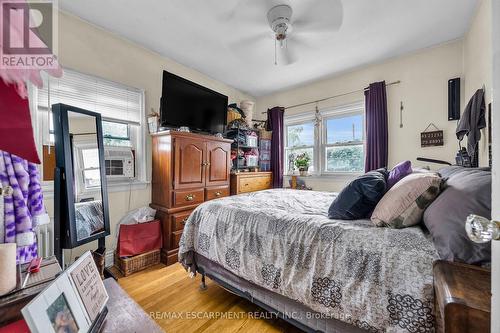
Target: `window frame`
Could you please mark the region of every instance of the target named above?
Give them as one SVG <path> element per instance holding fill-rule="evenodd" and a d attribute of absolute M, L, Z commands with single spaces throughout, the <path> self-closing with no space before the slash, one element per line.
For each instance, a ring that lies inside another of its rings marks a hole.
<path fill-rule="evenodd" d="M 319 117 L 320 121 L 314 126 L 314 142 L 313 146 L 308 146 L 288 147 L 288 126 L 298 125 L 312 122 L 314 125 L 316 114 L 313 112 L 308 112 L 287 116 L 285 114 L 283 134 L 284 140 L 284 161 L 287 161 L 287 149 L 299 148 L 313 148 L 314 171 L 310 175 L 323 177 L 334 176 L 348 176 L 350 177 L 364 173 L 362 171 L 358 172 L 338 171 L 326 171 L 326 152 L 328 147 L 343 147 L 352 145 L 354 146 L 363 145 L 363 160 L 366 153 L 366 117 L 364 101 L 359 101 L 354 103 L 324 109 L 319 111 Z M 349 143 L 337 144 L 329 144 L 327 140 L 327 121 L 331 119 L 355 115 L 363 115 L 363 137 L 362 141 Z M 288 172 L 288 165 L 284 162 L 284 176 L 292 176 Z"/>
<path fill-rule="evenodd" d="M 318 131 L 318 126 L 315 126 L 315 120 L 314 115 L 309 114 L 301 114 L 284 117 L 284 161 L 287 162 L 287 150 L 294 149 L 313 149 L 313 165 L 314 171 L 310 174 L 317 174 L 318 170 L 318 162 L 316 156 L 317 156 L 316 152 L 318 148 L 316 139 Z M 313 145 L 307 145 L 288 147 L 288 126 L 294 126 L 308 123 L 312 123 L 314 128 L 313 141 Z M 290 175 L 288 172 L 288 163 L 284 163 L 284 175 Z"/>
<path fill-rule="evenodd" d="M 128 191 L 132 189 L 145 189 L 149 183 L 147 176 L 147 135 L 148 131 L 145 113 L 145 90 L 141 88 L 132 87 L 100 77 L 76 71 L 70 68 L 63 68 L 66 70 L 76 72 L 87 76 L 91 79 L 111 82 L 117 86 L 126 89 L 135 89 L 140 95 L 140 121 L 137 125 L 126 122 L 128 125 L 131 147 L 135 152 L 135 178 L 126 180 L 112 179 L 108 179 L 108 191 L 113 192 Z M 36 147 L 42 164 L 38 166 L 40 174 L 42 173 L 43 157 L 43 146 L 47 145 L 55 152 L 54 142 L 50 142 L 50 137 L 48 131 L 49 123 L 47 114 L 48 108 L 44 107 L 39 108 L 38 101 L 38 88 L 32 84 L 28 83 L 29 104 Z M 52 198 L 54 194 L 54 181 L 41 180 L 41 184 L 45 197 Z M 104 117 L 102 121 L 118 122 L 125 123 L 117 119 Z M 86 193 L 90 193 L 94 190 L 90 189 Z"/>
<path fill-rule="evenodd" d="M 339 175 L 343 174 L 350 175 L 360 174 L 364 171 L 356 171 L 352 172 L 344 171 L 327 171 L 326 162 L 327 164 L 327 149 L 331 147 L 337 147 L 356 146 L 363 145 L 363 167 L 365 162 L 364 160 L 366 152 L 366 117 L 364 103 L 361 102 L 351 104 L 326 110 L 321 113 L 321 119 L 322 126 L 321 137 L 321 147 L 320 154 L 322 159 L 321 164 L 321 175 Z M 333 119 L 343 118 L 357 115 L 362 115 L 362 140 L 360 141 L 341 143 L 328 143 L 327 121 Z"/>
<path fill-rule="evenodd" d="M 89 195 L 94 192 L 100 192 L 100 186 L 89 187 L 86 183 L 84 174 L 86 170 L 97 170 L 100 168 L 85 168 L 85 165 L 83 157 L 83 150 L 98 149 L 98 148 L 95 144 L 95 142 L 87 141 L 85 139 L 74 142 L 73 149 L 73 163 L 75 164 L 74 169 L 76 170 L 75 174 L 77 173 L 81 176 L 75 177 L 78 180 L 75 182 L 76 186 L 76 191 L 78 195 Z"/>

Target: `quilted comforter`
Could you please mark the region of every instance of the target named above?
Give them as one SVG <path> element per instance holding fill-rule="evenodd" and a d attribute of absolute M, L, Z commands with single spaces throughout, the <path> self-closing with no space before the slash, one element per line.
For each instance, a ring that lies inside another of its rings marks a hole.
<path fill-rule="evenodd" d="M 193 259 L 193 251 L 221 265 L 238 276 L 303 304 L 315 311 L 373 332 L 434 332 L 434 324 L 432 264 L 438 257 L 431 240 L 419 226 L 399 230 L 376 227 L 368 220 L 347 221 L 331 220 L 327 217 L 328 207 L 335 197 L 335 193 L 277 189 L 263 191 L 209 201 L 197 207 L 187 221 L 180 243 L 179 260 L 188 271 L 195 272 L 196 268 Z"/>

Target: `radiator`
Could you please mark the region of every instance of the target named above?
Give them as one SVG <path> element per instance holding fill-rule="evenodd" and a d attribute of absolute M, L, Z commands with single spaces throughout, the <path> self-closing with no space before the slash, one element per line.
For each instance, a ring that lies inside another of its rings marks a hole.
<path fill-rule="evenodd" d="M 36 233 L 38 245 L 38 255 L 45 258 L 54 255 L 54 245 L 53 228 L 54 222 L 51 218 L 51 223 L 39 226 L 36 229 Z"/>

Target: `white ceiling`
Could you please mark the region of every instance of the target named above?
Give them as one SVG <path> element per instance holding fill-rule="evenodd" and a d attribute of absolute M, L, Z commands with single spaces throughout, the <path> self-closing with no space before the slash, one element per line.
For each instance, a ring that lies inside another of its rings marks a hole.
<path fill-rule="evenodd" d="M 274 41 L 268 36 L 264 36 L 258 47 L 251 46 L 235 49 L 234 44 L 268 30 L 265 8 L 272 0 L 58 0 L 61 8 L 109 31 L 113 32 L 238 89 L 257 97 L 296 86 L 364 65 L 376 62 L 451 40 L 462 37 L 467 30 L 479 0 L 342 0 L 344 11 L 342 27 L 337 31 L 319 36 L 311 35 L 306 46 L 298 49 L 299 61 L 288 66 L 274 66 Z M 306 11 L 308 6 L 322 0 L 282 0 L 291 2 L 295 17 Z"/>

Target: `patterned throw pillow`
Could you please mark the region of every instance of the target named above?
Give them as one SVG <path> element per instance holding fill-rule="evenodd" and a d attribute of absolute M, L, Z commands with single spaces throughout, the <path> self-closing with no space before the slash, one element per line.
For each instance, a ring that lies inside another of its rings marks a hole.
<path fill-rule="evenodd" d="M 387 192 L 377 205 L 370 219 L 376 226 L 396 228 L 403 228 L 415 225 L 421 222 L 424 211 L 434 200 L 440 194 L 441 178 L 438 174 L 429 172 L 430 173 L 412 173 L 399 181 Z"/>

